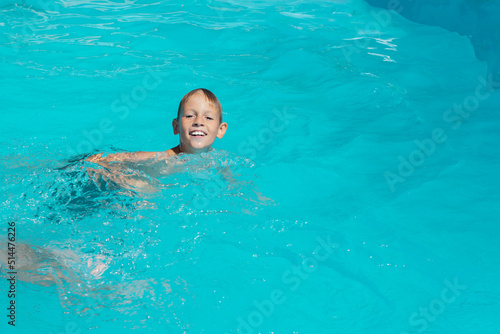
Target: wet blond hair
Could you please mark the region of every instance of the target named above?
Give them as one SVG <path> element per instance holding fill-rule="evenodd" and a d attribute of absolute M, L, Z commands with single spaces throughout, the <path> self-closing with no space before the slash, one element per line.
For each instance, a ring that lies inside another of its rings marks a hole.
<path fill-rule="evenodd" d="M 222 123 L 222 107 L 217 97 L 210 90 L 203 88 L 197 88 L 187 93 L 181 100 L 178 108 L 177 119 L 178 121 L 179 119 L 181 114 L 184 109 L 185 104 L 186 104 L 190 97 L 200 91 L 201 91 L 208 100 L 212 105 L 219 113 L 219 123 Z"/>

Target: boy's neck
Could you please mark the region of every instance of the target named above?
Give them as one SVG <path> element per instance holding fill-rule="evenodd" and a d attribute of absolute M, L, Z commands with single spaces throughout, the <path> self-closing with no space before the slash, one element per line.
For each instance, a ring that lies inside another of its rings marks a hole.
<path fill-rule="evenodd" d="M 204 149 L 196 150 L 186 150 L 186 149 L 182 147 L 182 143 L 176 147 L 172 149 L 175 153 L 176 154 L 182 153 L 193 154 L 197 154 L 205 152 L 208 152 L 210 149 L 210 147 Z"/>

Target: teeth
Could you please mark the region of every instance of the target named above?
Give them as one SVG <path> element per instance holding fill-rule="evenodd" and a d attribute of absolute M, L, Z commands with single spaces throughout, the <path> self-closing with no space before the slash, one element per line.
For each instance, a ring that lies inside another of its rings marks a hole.
<path fill-rule="evenodd" d="M 192 134 L 190 135 L 199 136 L 204 136 L 205 134 L 201 131 L 194 131 L 190 133 Z"/>

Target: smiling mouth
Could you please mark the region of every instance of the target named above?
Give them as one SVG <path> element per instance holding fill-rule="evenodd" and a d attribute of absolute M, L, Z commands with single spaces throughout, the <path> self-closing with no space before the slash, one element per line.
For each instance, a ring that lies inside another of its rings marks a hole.
<path fill-rule="evenodd" d="M 193 131 L 189 132 L 190 137 L 191 136 L 198 137 L 203 137 L 207 135 L 205 132 L 198 130 Z"/>

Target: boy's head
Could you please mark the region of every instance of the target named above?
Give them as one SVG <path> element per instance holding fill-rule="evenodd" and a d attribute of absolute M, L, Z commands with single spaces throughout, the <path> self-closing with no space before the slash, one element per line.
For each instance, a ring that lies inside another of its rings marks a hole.
<path fill-rule="evenodd" d="M 182 99 L 179 105 L 177 117 L 172 123 L 174 135 L 180 134 L 180 151 L 187 153 L 198 153 L 209 150 L 216 138 L 222 138 L 226 132 L 227 124 L 222 121 L 222 108 L 220 103 L 216 96 L 210 91 L 206 89 L 201 88 L 188 92 Z"/>

